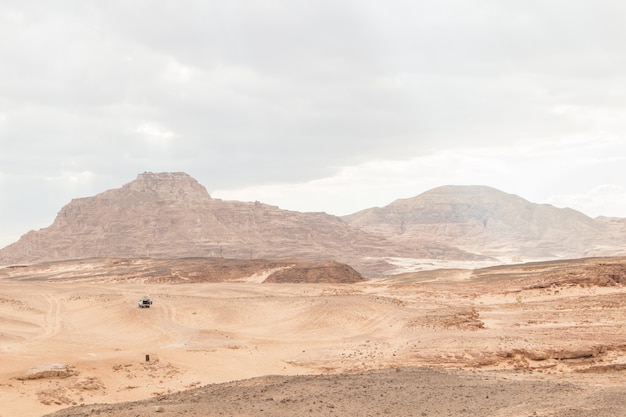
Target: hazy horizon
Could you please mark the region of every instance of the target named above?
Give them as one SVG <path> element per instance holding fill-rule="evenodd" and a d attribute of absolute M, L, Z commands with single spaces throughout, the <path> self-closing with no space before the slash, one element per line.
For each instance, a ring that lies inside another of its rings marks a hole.
<path fill-rule="evenodd" d="M 62 3 L 3 2 L 0 9 L 0 106 L 0 246 L 4 247 L 25 233 L 50 225 L 59 210 L 73 198 L 91 196 L 129 182 L 142 172 L 184 171 L 200 181 L 214 198 L 262 202 L 290 210 L 323 211 L 340 216 L 416 195 L 436 186 L 477 184 L 490 186 L 534 202 L 569 207 L 593 216 L 626 217 L 626 28 L 622 23 L 626 5 L 615 1 L 500 2 L 448 0 L 440 2 L 273 1 L 187 2 L 179 4 L 157 0 L 129 2 L 70 1 Z"/>
<path fill-rule="evenodd" d="M 399 197 L 380 205 L 364 207 L 359 208 L 356 210 L 344 213 L 331 213 L 326 210 L 318 210 L 316 211 L 324 212 L 338 216 L 342 216 L 352 214 L 359 211 L 375 207 L 383 207 L 399 199 L 415 197 L 422 193 L 411 196 Z M 229 198 L 229 192 L 225 191 L 220 194 L 209 193 L 212 198 L 226 200 L 245 201 L 249 202 L 258 201 L 262 203 L 271 204 L 262 200 L 255 200 L 247 199 L 239 200 L 236 198 Z M 435 188 L 447 186 L 484 186 L 497 189 L 486 184 L 444 184 L 423 191 L 429 191 Z M 5 243 L 0 239 L 0 248 L 4 247 L 16 241 L 24 234 L 35 229 L 29 229 L 19 236 Z M 279 206 L 280 209 L 291 210 L 305 212 L 308 210 L 299 210 L 296 208 L 292 208 Z M 102 190 L 91 196 L 87 196 L 75 197 L 78 198 L 84 198 L 93 197 L 101 193 L 112 189 L 105 190 Z M 122 187 L 122 186 L 135 180 L 136 178 L 125 182 L 117 187 L 113 187 L 114 190 Z M 549 203 L 540 203 L 529 200 L 522 196 L 518 196 L 534 203 L 541 204 L 551 204 Z M 567 206 L 550 205 L 561 208 L 572 208 Z M 50 223 L 37 229 L 38 230 L 46 227 L 52 224 L 52 219 Z M 504 193 L 518 195 L 514 193 L 509 193 L 505 190 L 498 190 L 504 192 Z M 581 211 L 584 214 L 590 217 L 600 217 L 598 216 L 589 216 L 588 214 Z M 236 191 L 231 193 L 235 195 L 239 193 Z M 152 173 L 147 171 L 143 173 Z M 200 181 L 199 183 L 204 186 Z M 69 204 L 70 200 L 66 203 Z M 57 210 L 60 211 L 61 207 Z M 57 213 L 53 216 L 56 217 Z"/>

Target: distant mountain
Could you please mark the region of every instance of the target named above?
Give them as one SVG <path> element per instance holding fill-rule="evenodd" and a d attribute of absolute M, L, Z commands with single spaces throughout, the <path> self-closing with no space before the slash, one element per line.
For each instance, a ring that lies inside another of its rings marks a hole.
<path fill-rule="evenodd" d="M 38 231 L 32 231 L 21 237 L 19 241 L 0 250 L 0 265 L 83 258 L 106 257 L 124 258 L 135 257 L 218 257 L 248 259 L 271 259 L 300 258 L 314 260 L 333 260 L 350 264 L 362 273 L 372 275 L 383 273 L 394 267 L 385 261 L 386 257 L 457 259 L 481 259 L 476 256 L 445 245 L 435 244 L 407 246 L 350 226 L 338 217 L 322 213 L 303 213 L 285 210 L 257 202 L 251 203 L 213 199 L 202 185 L 185 173 L 143 173 L 135 180 L 118 189 L 106 191 L 93 197 L 75 199 L 61 209 L 52 225 Z"/>
<path fill-rule="evenodd" d="M 457 247 L 468 252 L 496 257 L 506 260 L 542 259 L 626 254 L 626 221 L 622 219 L 593 219 L 572 209 L 562 209 L 549 205 L 532 203 L 520 197 L 485 186 L 443 186 L 431 190 L 412 198 L 397 200 L 383 208 L 371 208 L 343 217 L 347 223 L 363 230 L 386 238 L 395 243 L 405 245 L 426 240 Z"/>
<path fill-rule="evenodd" d="M 486 186 L 443 186 L 412 198 L 398 200 L 382 208 L 371 208 L 341 218 L 324 213 L 300 213 L 256 202 L 225 201 L 212 198 L 202 185 L 185 173 L 144 173 L 126 185 L 91 197 L 75 199 L 60 210 L 52 226 L 25 234 L 16 242 L 0 250 L 0 265 L 29 264 L 40 262 L 92 258 L 164 258 L 209 257 L 244 259 L 282 259 L 295 258 L 319 261 L 336 261 L 350 265 L 363 275 L 370 276 L 441 267 L 474 267 L 491 263 L 529 260 L 626 255 L 626 219 L 604 218 L 592 219 L 577 211 L 532 203 L 522 198 Z"/>

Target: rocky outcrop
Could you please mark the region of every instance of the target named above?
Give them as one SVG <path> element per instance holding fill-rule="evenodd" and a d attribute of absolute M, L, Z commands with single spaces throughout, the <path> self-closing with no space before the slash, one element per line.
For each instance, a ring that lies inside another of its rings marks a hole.
<path fill-rule="evenodd" d="M 320 262 L 293 259 L 287 260 L 265 260 L 261 259 L 245 260 L 217 258 L 135 259 L 111 259 L 95 258 L 89 259 L 50 262 L 15 268 L 0 269 L 0 279 L 8 278 L 14 281 L 32 280 L 41 281 L 93 283 L 103 283 L 184 284 L 228 282 L 283 283 L 316 283 L 339 284 L 360 282 L 366 279 L 349 265 L 332 261 Z"/>
<path fill-rule="evenodd" d="M 76 370 L 72 367 L 64 364 L 58 363 L 42 365 L 32 368 L 23 375 L 17 378 L 19 380 L 28 380 L 50 378 L 67 378 L 73 376 L 77 374 Z"/>
<path fill-rule="evenodd" d="M 268 276 L 264 281 L 266 283 L 353 283 L 364 280 L 360 274 L 348 265 L 342 264 L 335 262 L 327 262 L 323 263 L 314 263 L 295 265 L 292 267 L 279 269 Z"/>

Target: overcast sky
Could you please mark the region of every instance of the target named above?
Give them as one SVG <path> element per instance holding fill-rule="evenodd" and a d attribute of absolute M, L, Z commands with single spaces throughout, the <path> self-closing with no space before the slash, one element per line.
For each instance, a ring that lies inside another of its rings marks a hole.
<path fill-rule="evenodd" d="M 194 177 L 216 198 L 259 201 L 298 211 L 321 211 L 341 215 L 408 197 L 444 184 L 485 184 L 536 202 L 572 207 L 590 215 L 626 216 L 626 2 L 618 0 L 409 0 L 405 1 L 289 0 L 167 1 L 163 0 L 45 1 L 0 0 L 0 247 L 14 241 L 29 230 L 49 226 L 59 210 L 73 198 L 90 196 L 132 181 L 140 172 L 185 171 Z"/>

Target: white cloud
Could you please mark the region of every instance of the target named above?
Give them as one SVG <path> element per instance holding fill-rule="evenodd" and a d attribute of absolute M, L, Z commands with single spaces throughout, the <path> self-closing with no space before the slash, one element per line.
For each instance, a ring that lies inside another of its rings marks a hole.
<path fill-rule="evenodd" d="M 146 142 L 152 145 L 166 146 L 170 144 L 172 139 L 176 137 L 175 133 L 165 128 L 159 126 L 153 123 L 143 123 L 134 130 L 135 133 L 141 134 Z"/>
<path fill-rule="evenodd" d="M 502 2 L 475 0 L 360 2 L 355 0 L 187 2 L 180 4 L 158 0 L 128 2 L 66 2 L 62 4 L 4 1 L 0 7 L 0 38 L 12 40 L 0 44 L 0 169 L 7 174 L 0 190 L 1 234 L 14 227 L 25 231 L 51 216 L 76 193 L 87 195 L 124 184 L 143 171 L 188 171 L 216 194 L 266 202 L 301 210 L 321 210 L 341 214 L 415 195 L 434 186 L 453 183 L 483 183 L 540 202 L 557 196 L 586 195 L 603 183 L 625 188 L 626 116 L 626 27 L 623 23 L 626 3 L 573 0 Z M 90 180 L 80 172 L 93 172 L 94 180 Z"/>
<path fill-rule="evenodd" d="M 592 189 L 586 193 L 562 195 L 553 195 L 544 202 L 560 207 L 569 207 L 580 211 L 592 217 L 601 216 L 626 217 L 626 187 L 619 185 L 601 185 Z"/>
<path fill-rule="evenodd" d="M 90 184 L 94 179 L 94 175 L 92 172 L 88 171 L 72 172 L 74 171 L 63 171 L 60 175 L 51 177 L 45 177 L 46 181 L 62 183 L 78 185 L 86 184 Z"/>
<path fill-rule="evenodd" d="M 187 83 L 191 81 L 193 76 L 196 71 L 192 67 L 184 65 L 176 60 L 172 58 L 170 58 L 169 62 L 168 62 L 162 75 L 164 81 L 174 83 Z"/>
<path fill-rule="evenodd" d="M 0 172 L 0 194 L 3 198 L 10 195 L 12 204 L 0 204 L 0 221 L 2 225 L 0 232 L 0 247 L 3 247 L 17 240 L 17 238 L 31 230 L 35 230 L 49 226 L 62 206 L 70 202 L 72 198 L 86 197 L 104 191 L 106 179 L 89 171 L 75 171 L 67 169 L 53 175 L 43 175 L 34 171 L 25 173 L 14 173 Z M 10 222 L 5 219 L 16 219 Z"/>
<path fill-rule="evenodd" d="M 324 211 L 338 215 L 349 214 L 369 207 L 386 205 L 398 198 L 409 198 L 434 187 L 451 184 L 462 185 L 488 185 L 538 203 L 550 203 L 561 207 L 568 206 L 593 216 L 600 214 L 626 217 L 623 188 L 626 184 L 622 175 L 624 163 L 623 142 L 618 140 L 595 140 L 578 138 L 569 141 L 559 140 L 498 147 L 452 149 L 403 160 L 377 160 L 343 168 L 336 174 L 322 179 L 299 183 L 272 184 L 228 190 L 223 189 L 212 191 L 212 195 L 217 198 L 248 201 L 256 200 L 298 211 Z M 584 193 L 588 186 L 596 181 L 589 172 L 604 170 L 603 177 L 612 177 L 617 181 L 621 181 L 624 185 L 602 186 L 589 193 Z M 555 189 L 578 190 L 579 194 L 552 195 Z"/>
<path fill-rule="evenodd" d="M 256 200 L 280 206 L 282 208 L 300 211 L 324 211 L 337 215 L 349 214 L 369 207 L 386 205 L 396 199 L 414 196 L 428 189 L 447 184 L 460 184 L 489 183 L 488 179 L 497 176 L 497 172 L 504 168 L 502 164 L 490 162 L 487 158 L 469 153 L 448 151 L 406 160 L 376 160 L 358 165 L 343 168 L 335 175 L 321 179 L 300 183 L 273 184 L 230 190 L 216 190 L 211 193 L 215 198 L 249 201 Z"/>

